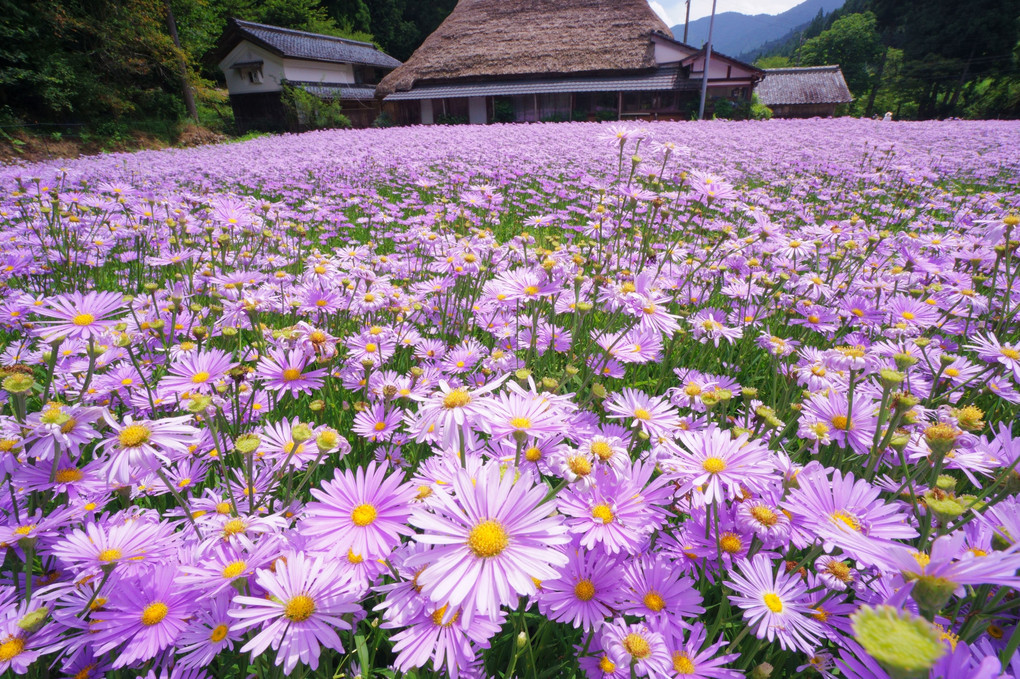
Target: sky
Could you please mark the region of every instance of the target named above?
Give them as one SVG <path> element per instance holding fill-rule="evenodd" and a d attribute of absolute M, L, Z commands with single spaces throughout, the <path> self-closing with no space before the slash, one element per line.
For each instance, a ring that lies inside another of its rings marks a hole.
<path fill-rule="evenodd" d="M 803 0 L 717 0 L 716 13 L 731 11 L 752 15 L 757 14 L 779 14 L 803 2 Z M 685 0 L 650 0 L 649 4 L 670 27 L 683 23 L 685 16 Z M 708 16 L 711 12 L 712 0 L 691 0 L 691 13 L 690 17 L 692 21 L 701 17 Z"/>

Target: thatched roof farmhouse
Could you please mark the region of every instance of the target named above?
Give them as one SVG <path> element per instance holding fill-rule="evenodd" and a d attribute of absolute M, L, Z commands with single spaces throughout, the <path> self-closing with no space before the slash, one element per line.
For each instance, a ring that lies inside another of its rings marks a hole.
<path fill-rule="evenodd" d="M 452 13 L 404 64 L 382 79 L 377 90 L 400 123 L 523 121 L 581 119 L 687 119 L 696 108 L 705 62 L 705 51 L 674 40 L 668 28 L 644 0 L 461 0 Z M 715 52 L 710 59 L 709 97 L 746 101 L 763 71 Z"/>
<path fill-rule="evenodd" d="M 764 78 L 756 89 L 760 102 L 771 108 L 777 117 L 794 117 L 833 116 L 837 105 L 850 103 L 853 99 L 838 64 L 825 66 L 766 69 Z"/>

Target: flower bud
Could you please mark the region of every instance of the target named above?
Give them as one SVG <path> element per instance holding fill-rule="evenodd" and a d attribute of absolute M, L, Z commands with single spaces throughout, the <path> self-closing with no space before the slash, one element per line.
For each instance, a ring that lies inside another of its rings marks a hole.
<path fill-rule="evenodd" d="M 254 434 L 244 434 L 235 439 L 234 444 L 237 451 L 243 454 L 251 454 L 260 446 L 260 437 Z"/>
<path fill-rule="evenodd" d="M 905 379 L 905 376 L 902 372 L 889 369 L 882 369 L 880 372 L 880 382 L 884 389 L 892 389 L 902 384 Z"/>
<path fill-rule="evenodd" d="M 306 424 L 300 423 L 291 429 L 291 436 L 295 443 L 299 444 L 310 439 L 313 435 L 313 430 Z"/>
<path fill-rule="evenodd" d="M 864 605 L 851 617 L 853 633 L 858 643 L 895 679 L 919 679 L 928 675 L 928 671 L 946 651 L 937 631 L 929 622 L 920 617 L 888 605 L 873 607 Z"/>
<path fill-rule="evenodd" d="M 19 394 L 29 392 L 35 384 L 33 376 L 29 374 L 20 373 L 16 373 L 5 378 L 0 386 L 6 391 L 13 394 Z"/>

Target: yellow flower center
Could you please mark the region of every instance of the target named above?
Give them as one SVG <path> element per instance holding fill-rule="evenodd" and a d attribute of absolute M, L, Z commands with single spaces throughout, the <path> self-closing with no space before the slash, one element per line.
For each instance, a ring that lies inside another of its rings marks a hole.
<path fill-rule="evenodd" d="M 97 557 L 99 561 L 108 563 L 116 561 L 123 557 L 120 549 L 105 549 Z"/>
<path fill-rule="evenodd" d="M 858 519 L 848 512 L 842 510 L 838 510 L 831 514 L 830 517 L 833 523 L 842 524 L 855 532 L 861 532 L 861 525 Z"/>
<path fill-rule="evenodd" d="M 95 321 L 95 317 L 91 314 L 86 313 L 77 315 L 72 319 L 72 322 L 75 326 L 82 327 L 90 325 Z"/>
<path fill-rule="evenodd" d="M 364 557 L 358 554 L 356 554 L 351 550 L 349 548 L 347 559 L 350 564 L 355 565 L 362 563 L 364 561 Z"/>
<path fill-rule="evenodd" d="M 169 614 L 169 608 L 164 602 L 154 602 L 145 607 L 142 612 L 141 621 L 144 626 L 152 626 L 161 622 Z"/>
<path fill-rule="evenodd" d="M 614 522 L 614 515 L 610 507 L 605 504 L 599 504 L 592 508 L 591 513 L 593 517 L 600 520 L 604 524 L 608 524 Z"/>
<path fill-rule="evenodd" d="M 466 406 L 471 400 L 470 394 L 464 388 L 459 388 L 452 391 L 445 396 L 443 400 L 443 407 L 449 409 L 457 408 Z"/>
<path fill-rule="evenodd" d="M 531 296 L 536 295 L 539 291 L 539 287 L 531 285 L 533 286 L 527 286 L 524 291 L 526 295 Z"/>
<path fill-rule="evenodd" d="M 37 524 L 30 524 L 28 525 L 19 526 L 13 531 L 15 535 L 26 536 L 30 534 L 33 529 L 35 529 Z"/>
<path fill-rule="evenodd" d="M 574 592 L 576 597 L 582 601 L 590 601 L 595 595 L 595 587 L 593 583 L 590 579 L 582 579 L 575 585 Z"/>
<path fill-rule="evenodd" d="M 696 668 L 689 656 L 685 652 L 679 651 L 674 652 L 672 657 L 673 661 L 673 668 L 676 673 L 681 674 L 691 674 L 695 672 Z"/>
<path fill-rule="evenodd" d="M 241 560 L 239 561 L 235 561 L 229 564 L 223 569 L 222 574 L 223 578 L 233 580 L 243 573 L 247 565 L 245 561 Z"/>
<path fill-rule="evenodd" d="M 916 317 L 915 316 L 912 312 L 906 311 L 902 312 L 901 316 L 906 320 L 912 320 Z"/>
<path fill-rule="evenodd" d="M 599 661 L 598 667 L 603 673 L 608 674 L 615 672 L 616 668 L 616 664 L 612 662 L 607 655 L 603 655 Z"/>
<path fill-rule="evenodd" d="M 191 382 L 194 384 L 201 384 L 206 382 L 210 377 L 210 373 L 203 371 L 197 373 L 192 377 Z"/>
<path fill-rule="evenodd" d="M 643 596 L 643 602 L 646 608 L 656 613 L 662 611 L 666 606 L 666 602 L 659 592 L 655 590 L 650 590 Z"/>
<path fill-rule="evenodd" d="M 509 537 L 502 525 L 494 520 L 487 520 L 478 524 L 470 531 L 467 542 L 467 546 L 478 558 L 489 558 L 497 556 L 505 550 L 509 543 Z"/>
<path fill-rule="evenodd" d="M 91 677 L 92 673 L 98 665 L 98 663 L 91 663 L 84 667 L 76 673 L 73 677 L 73 679 L 88 679 Z"/>
<path fill-rule="evenodd" d="M 136 447 L 148 442 L 151 432 L 148 428 L 142 425 L 133 424 L 124 428 L 119 435 L 119 442 L 121 446 L 129 448 Z"/>
<path fill-rule="evenodd" d="M 771 592 L 764 595 L 763 599 L 765 604 L 769 609 L 771 611 L 775 613 L 779 613 L 783 611 L 783 603 L 777 594 Z"/>
<path fill-rule="evenodd" d="M 607 443 L 603 441 L 596 441 L 591 444 L 590 449 L 593 454 L 603 461 L 609 460 L 613 455 L 612 447 Z"/>
<path fill-rule="evenodd" d="M 727 553 L 732 554 L 738 553 L 742 547 L 742 541 L 739 536 L 731 532 L 726 532 L 721 536 L 719 543 L 722 550 Z"/>
<path fill-rule="evenodd" d="M 377 510 L 371 504 L 361 504 L 354 508 L 351 514 L 351 518 L 354 524 L 361 527 L 367 526 L 373 522 L 377 516 Z"/>
<path fill-rule="evenodd" d="M 316 609 L 315 604 L 312 598 L 304 594 L 300 594 L 290 599 L 285 605 L 284 616 L 293 622 L 303 622 L 312 616 Z"/>
<path fill-rule="evenodd" d="M 365 349 L 366 353 L 375 353 L 377 349 L 378 348 L 376 344 L 372 343 L 368 343 L 365 345 Z"/>
<path fill-rule="evenodd" d="M 851 571 L 850 567 L 841 561 L 831 560 L 826 565 L 825 570 L 834 577 L 841 581 L 846 582 L 851 579 Z"/>
<path fill-rule="evenodd" d="M 727 466 L 725 461 L 718 457 L 708 457 L 703 461 L 702 466 L 705 471 L 712 474 L 718 474 L 725 470 Z"/>
<path fill-rule="evenodd" d="M 10 637 L 0 645 L 0 662 L 7 662 L 11 660 L 22 653 L 26 644 L 23 639 L 19 637 Z"/>
<path fill-rule="evenodd" d="M 244 523 L 241 519 L 236 518 L 230 520 L 224 524 L 223 529 L 224 535 L 227 537 L 244 532 L 246 527 Z"/>
<path fill-rule="evenodd" d="M 634 416 L 635 418 L 643 421 L 647 421 L 651 419 L 651 415 L 649 411 L 643 408 L 639 408 L 634 411 Z"/>
<path fill-rule="evenodd" d="M 833 427 L 841 431 L 845 431 L 854 428 L 852 423 L 845 415 L 835 415 L 831 420 Z"/>
<path fill-rule="evenodd" d="M 213 629 L 211 634 L 209 638 L 211 642 L 217 643 L 223 640 L 227 635 L 228 629 L 227 625 L 221 624 Z"/>
<path fill-rule="evenodd" d="M 452 616 L 447 620 L 444 621 L 447 609 L 447 604 L 434 611 L 431 615 L 431 619 L 436 626 L 449 627 L 457 621 L 459 617 L 459 611 L 454 612 Z"/>
<path fill-rule="evenodd" d="M 634 658 L 640 660 L 650 656 L 652 651 L 650 644 L 645 638 L 638 634 L 634 633 L 630 633 L 624 637 L 622 643 L 626 651 Z"/>
<path fill-rule="evenodd" d="M 509 424 L 515 429 L 520 430 L 525 430 L 531 428 L 532 424 L 529 418 L 523 417 L 512 418 Z"/>
<path fill-rule="evenodd" d="M 294 381 L 300 378 L 301 372 L 294 368 L 289 368 L 284 370 L 282 376 L 284 381 Z"/>
<path fill-rule="evenodd" d="M 573 473 L 579 476 L 587 476 L 591 471 L 591 464 L 589 460 L 583 456 L 577 455 L 579 456 L 573 456 L 568 459 L 568 465 Z"/>
<path fill-rule="evenodd" d="M 70 483 L 80 481 L 83 477 L 83 473 L 78 468 L 65 468 L 57 471 L 55 478 L 57 483 Z"/>
<path fill-rule="evenodd" d="M 1004 356 L 1010 359 L 1015 360 L 1020 360 L 1020 351 L 1012 348 L 1005 347 L 1000 348 L 1000 353 Z"/>
<path fill-rule="evenodd" d="M 540 460 L 542 456 L 541 450 L 537 447 L 532 446 L 528 448 L 525 452 L 525 457 L 527 461 L 532 462 L 536 462 Z"/>
<path fill-rule="evenodd" d="M 386 422 L 377 422 L 374 426 L 374 430 L 378 432 L 385 430 L 386 426 Z"/>
<path fill-rule="evenodd" d="M 758 523 L 769 527 L 773 526 L 777 523 L 778 518 L 774 511 L 767 507 L 759 505 L 755 505 L 750 510 L 751 515 Z"/>

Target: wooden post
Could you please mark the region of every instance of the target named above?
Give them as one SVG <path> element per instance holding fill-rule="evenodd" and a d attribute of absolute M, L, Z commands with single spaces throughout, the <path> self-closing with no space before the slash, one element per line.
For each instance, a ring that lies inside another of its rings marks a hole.
<path fill-rule="evenodd" d="M 534 93 L 533 96 L 534 100 L 535 116 L 535 122 L 540 122 L 540 113 L 537 93 Z"/>
<path fill-rule="evenodd" d="M 623 97 L 623 93 L 621 90 L 618 94 L 618 120 L 622 120 Z"/>

